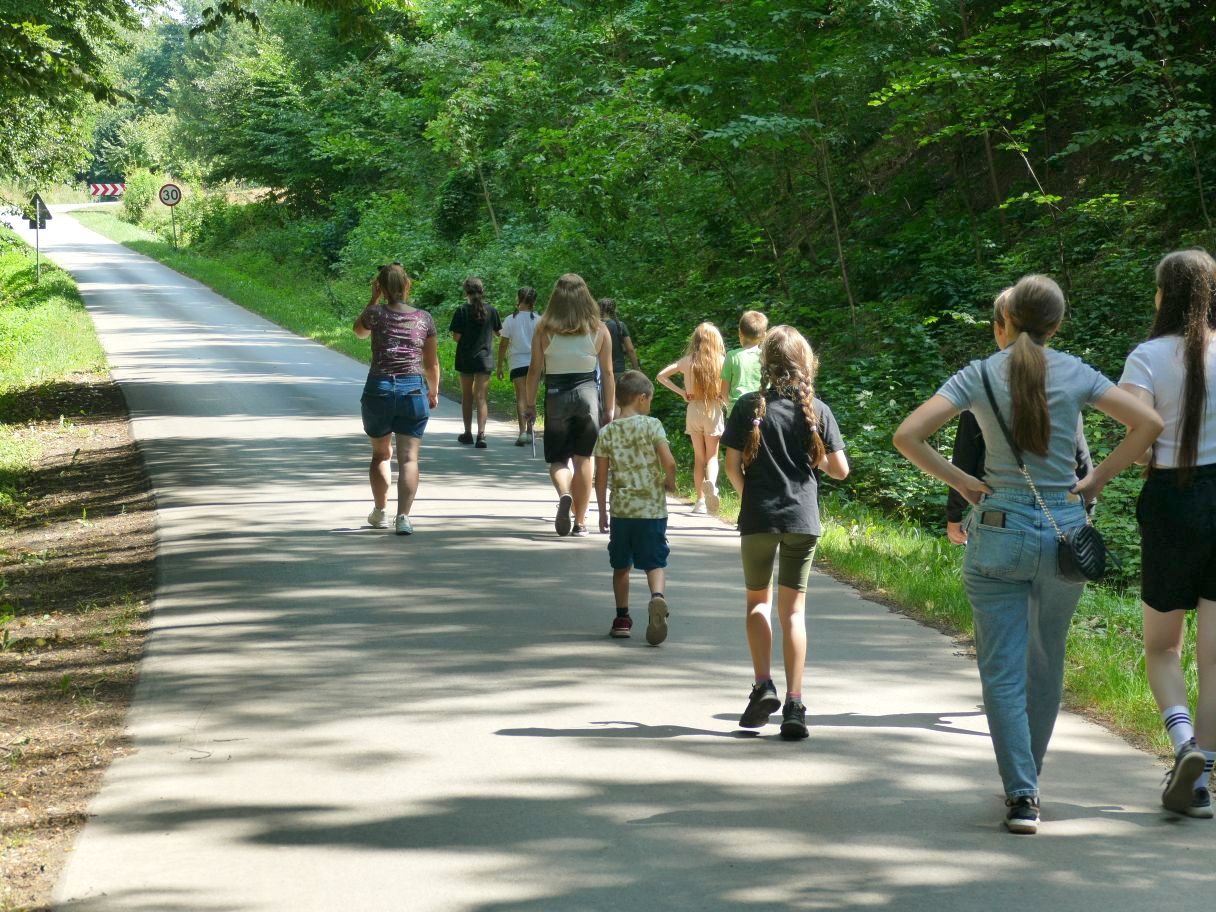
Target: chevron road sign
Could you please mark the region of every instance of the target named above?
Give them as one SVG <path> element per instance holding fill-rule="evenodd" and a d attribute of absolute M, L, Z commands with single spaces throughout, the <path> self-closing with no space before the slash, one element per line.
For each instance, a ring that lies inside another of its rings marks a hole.
<path fill-rule="evenodd" d="M 100 196 L 117 196 L 122 195 L 125 191 L 125 183 L 95 183 L 89 185 L 91 195 L 95 197 Z"/>

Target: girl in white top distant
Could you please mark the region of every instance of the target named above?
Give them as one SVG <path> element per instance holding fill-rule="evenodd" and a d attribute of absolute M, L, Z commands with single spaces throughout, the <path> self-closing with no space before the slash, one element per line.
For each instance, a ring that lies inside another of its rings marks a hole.
<path fill-rule="evenodd" d="M 524 446 L 532 444 L 532 431 L 528 429 L 525 414 L 527 375 L 531 360 L 532 341 L 537 319 L 534 309 L 537 293 L 533 287 L 520 287 L 517 293 L 517 310 L 503 322 L 498 349 L 497 366 L 497 378 L 502 381 L 504 374 L 504 359 L 509 360 L 509 375 L 515 391 L 517 420 L 519 431 L 515 446 Z"/>
<path fill-rule="evenodd" d="M 544 456 L 560 500 L 554 526 L 559 536 L 587 536 L 585 520 L 591 492 L 593 474 L 592 457 L 599 429 L 610 421 L 616 400 L 610 334 L 600 319 L 598 305 L 582 277 L 571 273 L 560 276 L 536 327 L 525 395 L 524 416 L 528 422 L 535 417 L 535 397 L 543 374 L 545 378 Z M 603 397 L 596 388 L 596 364 L 602 377 Z"/>
<path fill-rule="evenodd" d="M 686 431 L 691 438 L 694 454 L 693 481 L 697 497 L 692 513 L 717 513 L 720 504 L 717 483 L 719 468 L 719 443 L 724 430 L 726 403 L 721 394 L 720 376 L 725 358 L 725 346 L 719 331 L 712 323 L 702 322 L 693 332 L 684 357 L 662 369 L 656 379 L 687 402 Z M 684 388 L 679 387 L 669 379 L 675 373 L 683 374 Z"/>
<path fill-rule="evenodd" d="M 1209 783 L 1216 751 L 1216 341 L 1216 260 L 1204 251 L 1188 250 L 1170 253 L 1156 266 L 1156 314 L 1148 339 L 1129 355 L 1119 386 L 1155 408 L 1164 420 L 1164 431 L 1148 455 L 1150 470 L 1136 507 L 1142 541 L 1143 636 L 1148 679 L 1175 752 L 1175 764 L 1166 777 L 1161 803 L 1169 810 L 1193 817 L 1213 817 Z M 1199 694 L 1193 721 L 1189 711 L 1188 692 L 1181 663 L 1188 611 L 1197 611 L 1196 640 Z"/>

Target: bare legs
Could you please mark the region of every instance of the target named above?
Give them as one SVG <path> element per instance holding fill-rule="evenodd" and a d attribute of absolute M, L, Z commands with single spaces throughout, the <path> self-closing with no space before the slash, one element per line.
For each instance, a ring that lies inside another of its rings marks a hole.
<path fill-rule="evenodd" d="M 398 514 L 409 514 L 419 486 L 418 456 L 421 438 L 398 434 L 396 438 L 398 458 Z M 372 456 L 369 467 L 369 479 L 376 508 L 382 510 L 386 507 L 388 491 L 391 485 L 392 433 L 379 438 L 371 438 Z"/>
<path fill-rule="evenodd" d="M 619 570 L 613 569 L 613 589 L 616 605 L 623 608 L 629 605 L 630 582 L 631 568 Z M 650 593 L 660 593 L 665 591 L 665 570 L 660 568 L 652 570 L 645 571 Z"/>
<path fill-rule="evenodd" d="M 573 469 L 568 462 L 549 463 L 549 473 L 558 495 L 571 494 L 573 502 L 574 523 L 584 525 L 593 485 L 593 463 L 590 457 L 573 456 Z"/>
<path fill-rule="evenodd" d="M 476 404 L 478 436 L 484 436 L 488 415 L 488 404 L 487 393 L 490 374 L 467 374 L 461 373 L 460 378 L 462 395 L 461 402 L 462 418 L 466 435 L 470 434 L 472 423 L 474 405 Z M 518 400 L 520 388 L 517 381 L 516 387 Z"/>
<path fill-rule="evenodd" d="M 778 612 L 782 633 L 783 655 L 787 692 L 801 693 L 806 654 L 805 607 L 805 592 L 778 585 Z M 760 590 L 746 590 L 746 633 L 756 679 L 762 680 L 771 676 L 771 655 L 773 638 L 770 616 L 771 587 Z"/>
<path fill-rule="evenodd" d="M 527 405 L 526 396 L 526 376 L 517 378 L 512 381 L 514 386 L 515 393 L 516 415 L 520 434 L 526 431 L 526 421 L 524 417 L 524 411 Z"/>
<path fill-rule="evenodd" d="M 696 500 L 703 496 L 703 481 L 708 480 L 716 489 L 719 475 L 719 453 L 720 437 L 702 434 L 694 432 L 690 434 L 694 455 L 693 480 Z"/>
<path fill-rule="evenodd" d="M 1188 695 L 1181 663 L 1186 625 L 1184 611 L 1158 612 L 1144 604 L 1144 644 L 1147 674 L 1152 692 L 1160 710 L 1175 706 L 1189 706 Z M 1198 606 L 1196 646 L 1199 692 L 1194 719 L 1197 743 L 1205 750 L 1216 750 L 1216 602 L 1200 599 Z"/>

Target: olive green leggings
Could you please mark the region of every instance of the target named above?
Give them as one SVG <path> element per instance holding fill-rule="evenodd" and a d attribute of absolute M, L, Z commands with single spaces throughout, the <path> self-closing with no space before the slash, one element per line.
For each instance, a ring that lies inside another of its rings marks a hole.
<path fill-rule="evenodd" d="M 793 533 L 754 533 L 741 536 L 741 555 L 746 589 L 755 591 L 768 588 L 772 577 L 773 565 L 779 549 L 780 553 L 778 564 L 778 584 L 805 593 L 818 537 L 814 535 Z"/>

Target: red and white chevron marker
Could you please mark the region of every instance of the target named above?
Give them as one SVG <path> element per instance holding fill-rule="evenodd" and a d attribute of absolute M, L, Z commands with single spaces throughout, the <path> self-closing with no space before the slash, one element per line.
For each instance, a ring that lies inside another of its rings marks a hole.
<path fill-rule="evenodd" d="M 92 196 L 117 196 L 122 195 L 125 191 L 125 183 L 98 183 L 89 185 Z"/>

